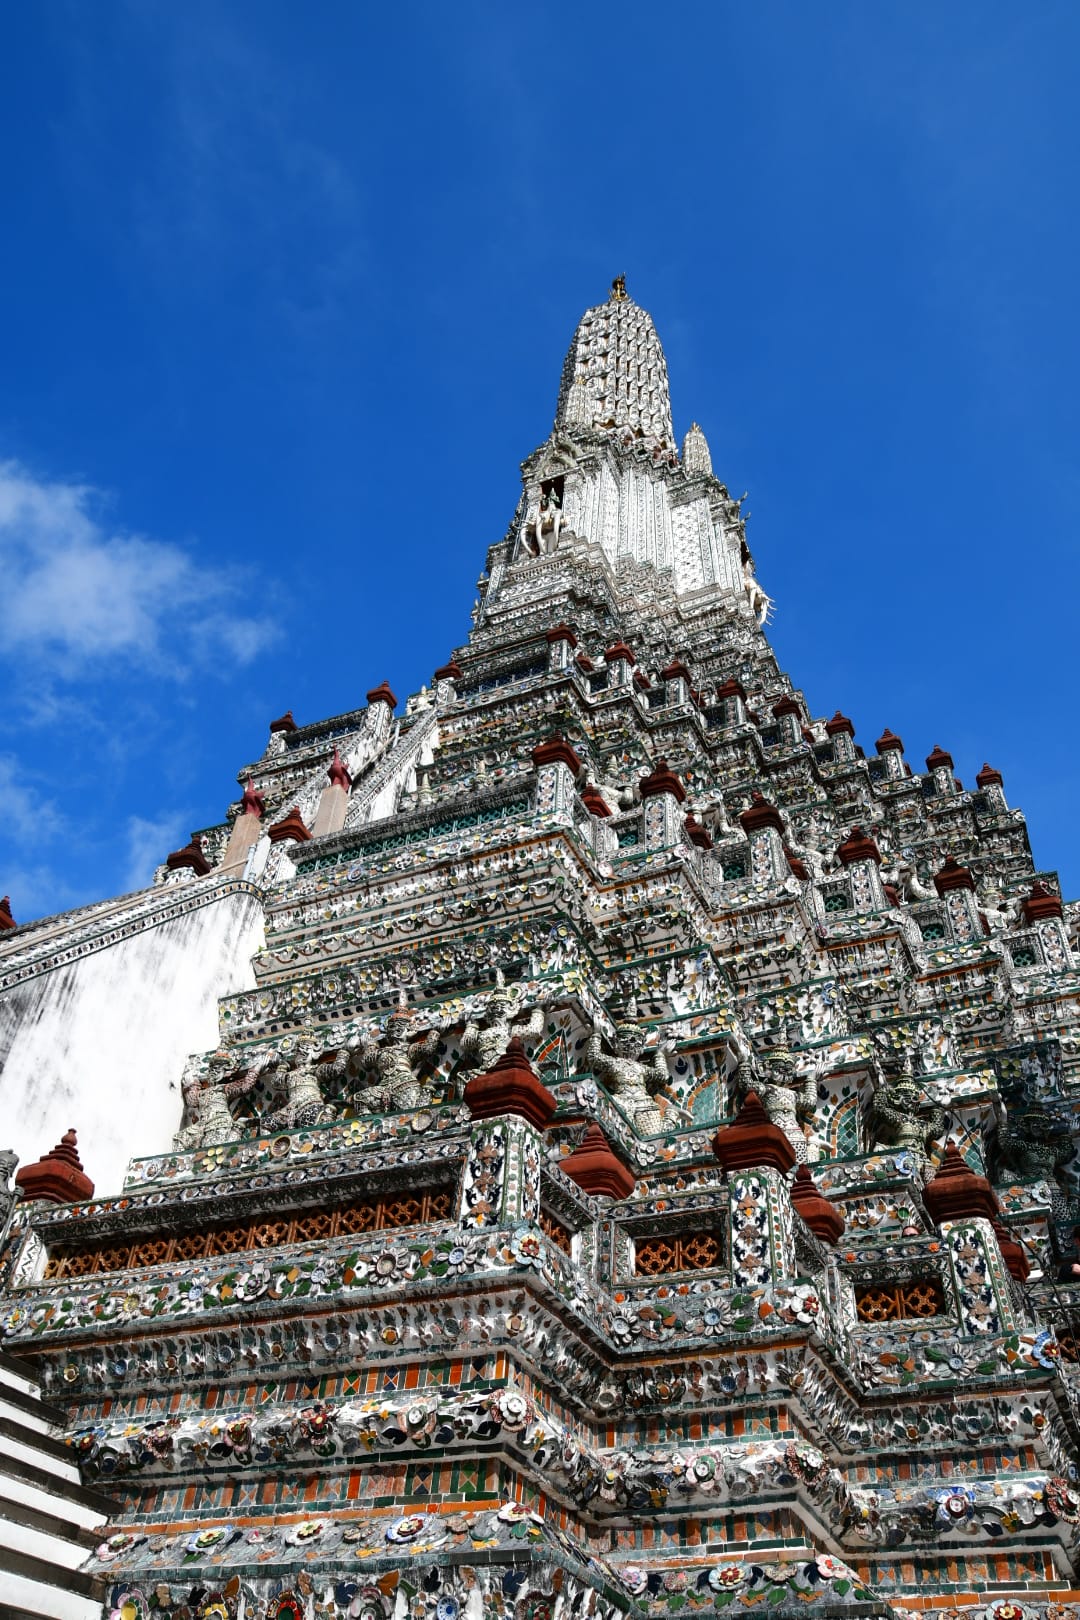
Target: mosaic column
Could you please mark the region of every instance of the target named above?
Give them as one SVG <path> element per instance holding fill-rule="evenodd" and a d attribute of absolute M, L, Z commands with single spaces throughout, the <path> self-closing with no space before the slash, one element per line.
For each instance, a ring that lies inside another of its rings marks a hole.
<path fill-rule="evenodd" d="M 790 870 L 784 846 L 784 823 L 779 810 L 759 793 L 753 792 L 751 806 L 740 814 L 739 821 L 748 839 L 750 848 L 750 877 L 753 882 L 772 883 L 787 877 Z"/>
<path fill-rule="evenodd" d="M 644 842 L 647 849 L 668 848 L 681 841 L 682 819 L 679 807 L 686 800 L 686 791 L 681 782 L 668 768 L 666 759 L 660 759 L 652 772 L 640 780 L 639 787 L 643 803 Z"/>
<path fill-rule="evenodd" d="M 837 710 L 832 719 L 826 722 L 825 727 L 826 735 L 832 740 L 833 758 L 835 763 L 849 763 L 855 760 L 854 742 L 855 730 L 853 723 L 849 718 Z"/>
<path fill-rule="evenodd" d="M 521 1039 L 514 1036 L 492 1069 L 471 1079 L 465 1089 L 464 1100 L 473 1122 L 461 1186 L 460 1224 L 467 1229 L 540 1223 L 540 1175 L 543 1129 L 555 1112 L 556 1102 L 529 1064 Z"/>
<path fill-rule="evenodd" d="M 837 850 L 837 857 L 848 872 L 854 908 L 862 913 L 883 910 L 887 904 L 878 869 L 882 858 L 875 841 L 864 833 L 862 827 L 855 827 Z"/>
<path fill-rule="evenodd" d="M 573 631 L 565 624 L 559 624 L 546 631 L 546 638 L 548 645 L 548 669 L 550 673 L 561 673 L 569 668 L 573 652 L 577 645 L 577 638 Z"/>
<path fill-rule="evenodd" d="M 949 857 L 941 871 L 932 877 L 937 894 L 942 898 L 950 924 L 953 938 L 959 941 L 982 938 L 983 933 L 975 891 L 975 882 L 972 872 Z"/>
<path fill-rule="evenodd" d="M 571 745 L 561 736 L 555 735 L 533 749 L 531 758 L 537 774 L 535 809 L 536 818 L 555 822 L 566 827 L 572 826 L 575 791 L 575 782 L 582 770 L 581 761 Z"/>

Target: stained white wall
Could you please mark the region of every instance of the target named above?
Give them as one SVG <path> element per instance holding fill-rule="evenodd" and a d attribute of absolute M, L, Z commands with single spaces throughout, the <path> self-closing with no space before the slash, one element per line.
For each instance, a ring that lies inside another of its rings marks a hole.
<path fill-rule="evenodd" d="M 0 995 L 0 1147 L 14 1148 L 23 1164 L 32 1162 L 55 1145 L 70 1126 L 77 1130 L 80 1157 L 100 1196 L 118 1193 L 129 1158 L 168 1151 L 182 1115 L 180 1080 L 186 1056 L 218 1045 L 218 997 L 254 987 L 251 958 L 263 942 L 261 901 L 254 894 L 234 891 L 203 907 L 15 986 Z"/>

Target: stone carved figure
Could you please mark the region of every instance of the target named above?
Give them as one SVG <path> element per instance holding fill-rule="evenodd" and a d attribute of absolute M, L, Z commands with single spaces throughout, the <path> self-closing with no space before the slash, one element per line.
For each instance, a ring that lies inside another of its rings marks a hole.
<path fill-rule="evenodd" d="M 594 1030 L 585 1049 L 585 1063 L 605 1086 L 621 1109 L 630 1119 L 639 1135 L 647 1136 L 661 1132 L 664 1124 L 663 1115 L 655 1100 L 656 1095 L 668 1085 L 670 1077 L 665 1058 L 666 1046 L 656 1047 L 646 1059 L 641 1056 L 646 1044 L 647 1031 L 633 1019 L 634 1011 L 632 1001 L 626 1018 L 616 1024 L 614 1054 L 605 1052 L 602 1034 Z"/>
<path fill-rule="evenodd" d="M 482 1025 L 472 1020 L 468 1022 L 460 1042 L 461 1057 L 465 1065 L 487 1071 L 502 1056 L 512 1035 L 520 1037 L 528 1048 L 543 1032 L 546 1016 L 543 1006 L 535 1007 L 526 1022 L 516 1022 L 518 999 L 507 987 L 501 969 L 497 969 L 495 987 L 488 997 Z"/>
<path fill-rule="evenodd" d="M 947 1118 L 945 1110 L 929 1102 L 914 1072 L 914 1061 L 910 1048 L 898 1054 L 890 1047 L 877 1042 L 877 1082 L 869 1113 L 870 1135 L 874 1148 L 890 1152 L 907 1151 L 924 1171 L 929 1163 L 929 1144 L 944 1133 Z"/>
<path fill-rule="evenodd" d="M 548 490 L 542 492 L 538 503 L 534 525 L 534 531 L 537 555 L 556 550 L 558 546 L 563 517 L 562 504 L 556 487 L 552 485 Z M 545 543 L 545 535 L 550 536 Z"/>
<path fill-rule="evenodd" d="M 817 1143 L 813 1136 L 817 1102 L 816 1076 L 813 1071 L 801 1074 L 799 1060 L 789 1044 L 787 1034 L 784 1039 L 755 1054 L 744 1036 L 737 1036 L 739 1059 L 735 1074 L 736 1093 L 742 1098 L 751 1090 L 757 1094 L 771 1122 L 782 1130 L 787 1137 L 800 1164 L 817 1157 Z"/>
<path fill-rule="evenodd" d="M 430 1097 L 430 1086 L 418 1077 L 414 1065 L 424 1053 L 425 1042 L 412 1042 L 413 1020 L 402 1003 L 386 1021 L 381 1037 L 371 1035 L 360 1041 L 354 1050 L 352 1063 L 356 1070 L 374 1072 L 375 1078 L 361 1085 L 356 1094 L 356 1105 L 364 1112 L 400 1111 L 417 1107 Z"/>
<path fill-rule="evenodd" d="M 761 628 L 767 623 L 774 603 L 760 585 L 756 578 L 752 561 L 747 556 L 742 565 L 742 583 L 750 605 L 751 611 Z"/>
<path fill-rule="evenodd" d="M 237 1054 L 223 1048 L 212 1053 L 204 1064 L 201 1059 L 189 1064 L 181 1084 L 185 1110 L 183 1124 L 174 1139 L 174 1151 L 191 1151 L 235 1140 L 243 1133 L 232 1115 L 231 1102 L 252 1090 L 266 1067 L 265 1063 L 252 1065 L 238 1074 Z"/>
<path fill-rule="evenodd" d="M 1058 1178 L 1058 1172 L 1073 1155 L 1073 1142 L 1067 1128 L 1043 1109 L 1030 1108 L 1024 1114 L 1010 1113 L 998 1126 L 996 1144 L 998 1165 L 1001 1172 L 1013 1175 L 1023 1180 L 1042 1179 L 1054 1185 Z"/>
<path fill-rule="evenodd" d="M 331 1053 L 321 1060 L 319 1046 L 305 1043 L 286 1054 L 275 1056 L 259 1073 L 278 1073 L 283 1076 L 286 1090 L 286 1103 L 263 1120 L 263 1129 L 284 1130 L 310 1127 L 333 1122 L 335 1110 L 325 1101 L 321 1079 L 330 1077 L 325 1073 L 327 1061 L 333 1061 L 337 1054 Z"/>
<path fill-rule="evenodd" d="M 0 1232 L 2 1232 L 16 1199 L 16 1191 L 10 1183 L 18 1162 L 18 1156 L 13 1150 L 0 1150 Z"/>

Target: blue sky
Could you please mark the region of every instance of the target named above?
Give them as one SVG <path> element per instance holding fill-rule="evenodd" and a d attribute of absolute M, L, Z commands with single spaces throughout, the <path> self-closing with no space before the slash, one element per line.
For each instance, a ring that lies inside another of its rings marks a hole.
<path fill-rule="evenodd" d="M 349 708 L 384 677 L 403 697 L 462 641 L 487 545 L 502 536 L 519 492 L 518 464 L 549 432 L 562 358 L 577 318 L 619 271 L 657 323 L 668 357 L 677 432 L 701 422 L 719 474 L 746 502 L 760 579 L 777 601 L 777 653 L 818 713 L 849 712 L 865 745 L 890 725 L 917 766 L 936 742 L 951 750 L 965 783 L 988 758 L 1028 816 L 1036 859 L 1080 892 L 1073 829 L 1080 782 L 1074 715 L 1079 329 L 1076 310 L 1079 10 L 1073 4 L 728 2 L 678 6 L 292 3 L 54 4 L 8 8 L 0 83 L 6 250 L 0 258 L 0 556 L 4 569 L 0 888 L 22 920 L 144 883 L 163 854 L 224 814 L 239 766 L 261 753 L 268 721 L 288 706 L 304 721 Z"/>

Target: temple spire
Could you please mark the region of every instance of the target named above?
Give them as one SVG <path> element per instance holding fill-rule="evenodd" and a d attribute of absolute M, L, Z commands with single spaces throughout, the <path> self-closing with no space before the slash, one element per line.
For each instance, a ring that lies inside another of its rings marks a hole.
<path fill-rule="evenodd" d="M 586 428 L 595 431 L 626 432 L 668 450 L 674 446 L 666 360 L 651 316 L 627 295 L 624 275 L 616 276 L 607 301 L 586 311 L 577 327 L 563 367 L 555 428 Z"/>

